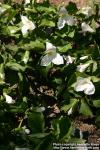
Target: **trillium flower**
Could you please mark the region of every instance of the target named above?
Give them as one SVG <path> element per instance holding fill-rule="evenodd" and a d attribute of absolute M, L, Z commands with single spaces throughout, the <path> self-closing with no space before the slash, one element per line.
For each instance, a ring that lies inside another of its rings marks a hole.
<path fill-rule="evenodd" d="M 30 2 L 30 0 L 25 0 L 25 5 L 29 4 Z"/>
<path fill-rule="evenodd" d="M 88 7 L 83 7 L 81 11 L 81 13 L 87 16 L 88 17 L 92 16 L 93 10 L 91 7 L 87 6 Z"/>
<path fill-rule="evenodd" d="M 25 35 L 26 34 L 28 30 L 32 30 L 31 31 L 35 29 L 35 24 L 31 21 L 25 16 L 21 15 L 21 19 L 23 24 L 21 31 L 22 29 L 22 34 Z"/>
<path fill-rule="evenodd" d="M 72 108 L 72 107 L 68 110 L 67 114 L 70 115 L 71 115 L 73 111 Z"/>
<path fill-rule="evenodd" d="M 69 54 L 68 56 L 64 56 L 64 57 L 66 61 L 66 63 L 67 65 L 72 64 L 75 59 L 75 58 L 70 56 Z"/>
<path fill-rule="evenodd" d="M 86 32 L 90 32 L 91 33 L 95 32 L 89 25 L 84 22 L 81 24 L 82 31 L 81 32 L 85 33 Z"/>
<path fill-rule="evenodd" d="M 45 51 L 46 54 L 42 57 L 41 62 L 41 66 L 48 66 L 51 62 L 57 65 L 65 64 L 64 63 L 64 62 L 63 58 L 60 54 L 56 52 L 56 47 L 51 44 L 52 43 L 46 42 L 46 53 Z"/>
<path fill-rule="evenodd" d="M 58 22 L 57 26 L 58 24 L 58 29 L 62 29 L 65 25 L 66 24 L 70 26 L 73 26 L 75 24 L 75 20 L 74 20 L 73 16 L 69 15 L 65 7 L 61 7 L 59 11 L 59 13 L 60 19 L 59 17 Z"/>
<path fill-rule="evenodd" d="M 79 92 L 80 91 L 84 91 L 85 94 L 90 95 L 94 94 L 95 92 L 95 87 L 92 82 L 91 82 L 89 78 L 78 77 L 74 87 L 75 91 Z"/>
<path fill-rule="evenodd" d="M 81 64 L 77 66 L 77 71 L 82 72 L 83 72 L 87 69 L 86 68 L 91 64 L 89 63 L 85 64 Z"/>
<path fill-rule="evenodd" d="M 6 94 L 4 94 L 4 95 L 6 99 L 6 103 L 11 104 L 15 103 L 15 102 L 12 98 L 12 97 Z"/>

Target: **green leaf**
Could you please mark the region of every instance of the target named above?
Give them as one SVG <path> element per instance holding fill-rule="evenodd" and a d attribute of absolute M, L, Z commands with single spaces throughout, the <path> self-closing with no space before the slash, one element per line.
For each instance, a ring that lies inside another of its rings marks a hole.
<path fill-rule="evenodd" d="M 69 104 L 64 104 L 61 108 L 62 111 L 67 112 L 69 109 L 74 107 L 79 101 L 76 99 L 71 99 Z"/>
<path fill-rule="evenodd" d="M 58 47 L 58 51 L 64 53 L 65 53 L 69 50 L 72 49 L 72 45 L 73 44 L 69 43 L 64 46 Z"/>
<path fill-rule="evenodd" d="M 81 101 L 81 104 L 79 112 L 85 115 L 86 116 L 94 117 L 93 116 L 93 114 L 89 106 L 83 98 Z"/>
<path fill-rule="evenodd" d="M 100 100 L 98 98 L 97 100 L 93 100 L 93 104 L 96 108 L 100 108 Z"/>
<path fill-rule="evenodd" d="M 46 26 L 51 27 L 55 27 L 55 22 L 45 19 L 42 19 L 41 24 L 40 22 L 40 26 Z"/>
<path fill-rule="evenodd" d="M 40 139 L 45 137 L 49 135 L 49 133 L 35 133 L 37 134 L 33 134 L 29 135 L 29 137 L 34 138 L 39 138 Z"/>
<path fill-rule="evenodd" d="M 13 70 L 18 71 L 24 71 L 26 68 L 23 66 L 22 66 L 19 64 L 15 62 L 8 62 L 7 64 L 6 62 L 6 67 L 7 67 Z"/>
<path fill-rule="evenodd" d="M 40 133 L 44 131 L 44 117 L 42 113 L 36 112 L 31 113 L 29 115 L 28 122 L 30 129 L 31 127 L 32 133 L 36 133 L 34 134 L 39 133 Z"/>

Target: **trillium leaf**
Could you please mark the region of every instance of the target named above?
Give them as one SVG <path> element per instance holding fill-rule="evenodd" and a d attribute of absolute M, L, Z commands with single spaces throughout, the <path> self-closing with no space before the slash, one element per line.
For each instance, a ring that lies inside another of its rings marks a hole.
<path fill-rule="evenodd" d="M 93 104 L 96 108 L 100 108 L 100 100 L 98 98 L 97 100 L 93 100 Z"/>
<path fill-rule="evenodd" d="M 44 131 L 44 117 L 42 113 L 36 112 L 31 113 L 29 115 L 28 122 L 29 126 L 32 130 L 32 133 L 37 134 L 35 133 L 40 133 Z"/>
<path fill-rule="evenodd" d="M 8 62 L 7 64 L 6 62 L 6 67 L 7 67 L 13 70 L 18 71 L 24 71 L 25 69 L 25 67 L 20 65 L 20 64 L 13 62 Z"/>
<path fill-rule="evenodd" d="M 59 47 L 58 46 L 58 51 L 64 53 L 65 53 L 69 50 L 72 49 L 72 44 L 70 43 L 66 44 L 65 46 Z"/>
<path fill-rule="evenodd" d="M 82 99 L 81 102 L 81 104 L 79 112 L 84 115 L 88 116 L 93 117 L 93 114 L 91 109 L 84 99 Z"/>
<path fill-rule="evenodd" d="M 55 27 L 55 22 L 45 19 L 42 19 L 41 24 L 40 22 L 40 26 L 46 26 L 51 27 Z"/>

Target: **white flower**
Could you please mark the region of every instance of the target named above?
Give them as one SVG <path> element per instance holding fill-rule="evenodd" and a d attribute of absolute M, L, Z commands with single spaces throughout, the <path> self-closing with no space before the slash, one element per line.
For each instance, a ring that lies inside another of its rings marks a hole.
<path fill-rule="evenodd" d="M 25 0 L 25 5 L 29 4 L 30 2 L 30 0 Z"/>
<path fill-rule="evenodd" d="M 72 64 L 75 59 L 75 58 L 70 56 L 69 54 L 68 56 L 66 56 L 64 57 L 66 61 L 66 63 L 67 65 Z"/>
<path fill-rule="evenodd" d="M 22 29 L 22 34 L 25 35 L 26 34 L 28 30 L 32 30 L 31 31 L 35 29 L 35 24 L 31 21 L 25 16 L 21 15 L 21 19 L 23 24 Z"/>
<path fill-rule="evenodd" d="M 88 56 L 84 56 L 80 57 L 80 60 L 84 60 L 88 58 Z"/>
<path fill-rule="evenodd" d="M 0 78 L 4 80 L 5 76 L 5 74 L 4 73 L 0 73 Z"/>
<path fill-rule="evenodd" d="M 57 65 L 64 64 L 64 62 L 63 58 L 60 54 L 56 52 L 56 47 L 51 44 L 52 43 L 46 42 L 46 55 L 43 56 L 41 60 L 41 66 L 48 66 L 51 62 Z"/>
<path fill-rule="evenodd" d="M 78 77 L 74 87 L 75 91 L 79 92 L 80 91 L 84 91 L 85 94 L 90 95 L 94 94 L 95 92 L 95 88 L 93 84 L 90 80 L 89 78 Z"/>
<path fill-rule="evenodd" d="M 6 103 L 11 104 L 15 103 L 15 102 L 12 98 L 12 97 L 6 94 L 4 94 L 4 95 L 6 99 Z"/>
<path fill-rule="evenodd" d="M 87 16 L 88 17 L 92 16 L 93 10 L 91 7 L 87 6 L 88 7 L 83 7 L 81 11 L 81 13 Z"/>
<path fill-rule="evenodd" d="M 24 131 L 26 134 L 30 134 L 30 130 L 25 126 L 22 127 Z"/>
<path fill-rule="evenodd" d="M 81 64 L 77 66 L 77 71 L 82 72 L 83 72 L 87 69 L 86 68 L 91 64 L 89 63 L 85 64 Z"/>
<path fill-rule="evenodd" d="M 81 24 L 82 31 L 83 33 L 88 32 L 92 33 L 95 32 L 89 25 L 84 22 Z"/>
<path fill-rule="evenodd" d="M 69 15 L 66 9 L 64 8 L 66 7 L 61 7 L 59 11 L 59 13 L 60 19 L 59 17 L 58 22 L 57 26 L 58 24 L 58 29 L 62 29 L 65 25 L 66 24 L 70 26 L 71 26 L 75 25 L 75 21 L 73 17 L 74 16 Z"/>
<path fill-rule="evenodd" d="M 5 10 L 6 12 L 6 9 L 2 7 L 0 7 L 0 14 L 2 14 Z"/>
<path fill-rule="evenodd" d="M 71 115 L 73 111 L 72 108 L 72 107 L 68 110 L 67 114 L 70 115 Z"/>

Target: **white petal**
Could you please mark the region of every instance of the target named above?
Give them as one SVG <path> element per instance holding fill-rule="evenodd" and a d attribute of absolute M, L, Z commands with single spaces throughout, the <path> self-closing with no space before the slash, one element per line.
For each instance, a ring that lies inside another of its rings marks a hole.
<path fill-rule="evenodd" d="M 84 56 L 80 57 L 80 60 L 83 60 L 88 58 L 88 56 Z"/>
<path fill-rule="evenodd" d="M 88 5 L 87 7 L 83 7 L 81 11 L 81 13 L 87 16 L 88 17 L 90 17 L 92 15 L 93 11 L 94 10 L 90 7 Z"/>
<path fill-rule="evenodd" d="M 58 21 L 57 25 L 59 30 L 63 28 L 64 27 L 66 22 L 63 18 L 59 18 Z"/>
<path fill-rule="evenodd" d="M 87 87 L 87 83 L 88 79 L 86 78 L 78 77 L 76 83 L 75 84 L 75 88 L 74 86 L 75 91 L 78 91 L 76 92 L 81 91 L 85 91 L 83 90 Z"/>
<path fill-rule="evenodd" d="M 21 15 L 21 19 L 24 27 L 25 25 L 27 29 L 30 30 L 34 30 L 35 28 L 35 24 L 25 16 Z"/>
<path fill-rule="evenodd" d="M 6 101 L 6 103 L 11 104 L 13 104 L 15 102 L 12 98 L 11 96 L 7 95 L 5 95 Z"/>
<path fill-rule="evenodd" d="M 21 30 L 23 35 L 25 35 L 27 33 L 28 29 L 28 28 L 24 25 Z"/>
<path fill-rule="evenodd" d="M 65 7 L 61 7 L 59 11 L 59 14 L 60 16 L 68 14 L 68 13 Z"/>
<path fill-rule="evenodd" d="M 25 0 L 25 5 L 30 3 L 30 0 Z"/>
<path fill-rule="evenodd" d="M 72 64 L 75 59 L 75 58 L 70 56 L 69 54 L 68 56 L 64 57 L 66 61 L 67 65 Z"/>
<path fill-rule="evenodd" d="M 84 93 L 88 95 L 91 95 L 95 93 L 95 88 L 92 82 L 90 81 L 87 85 L 86 89 L 84 89 Z"/>
<path fill-rule="evenodd" d="M 88 32 L 93 33 L 94 31 L 89 25 L 84 22 L 81 24 L 82 32 Z"/>
<path fill-rule="evenodd" d="M 72 107 L 68 110 L 67 114 L 70 115 L 71 115 L 73 111 L 72 108 Z"/>
<path fill-rule="evenodd" d="M 70 26 L 71 26 L 75 25 L 75 21 L 73 17 L 74 16 L 67 15 L 65 18 L 66 24 Z"/>
<path fill-rule="evenodd" d="M 27 17 L 22 15 L 21 16 L 22 23 L 25 24 L 23 25 L 27 24 L 28 20 L 29 21 Z"/>
<path fill-rule="evenodd" d="M 48 66 L 52 61 L 55 57 L 55 55 L 48 56 L 50 55 L 47 54 L 44 56 L 43 57 L 41 60 L 41 66 Z"/>
<path fill-rule="evenodd" d="M 52 45 L 54 44 L 47 42 L 46 43 L 46 48 L 47 52 L 49 50 L 54 50 L 55 49 L 56 51 L 56 47 Z"/>
<path fill-rule="evenodd" d="M 53 63 L 57 65 L 64 64 L 64 62 L 63 57 L 59 54 L 57 52 L 56 56 L 52 61 Z"/>
<path fill-rule="evenodd" d="M 89 63 L 85 64 L 81 64 L 77 66 L 77 71 L 82 72 L 83 72 L 87 69 L 86 68 L 91 64 Z"/>

